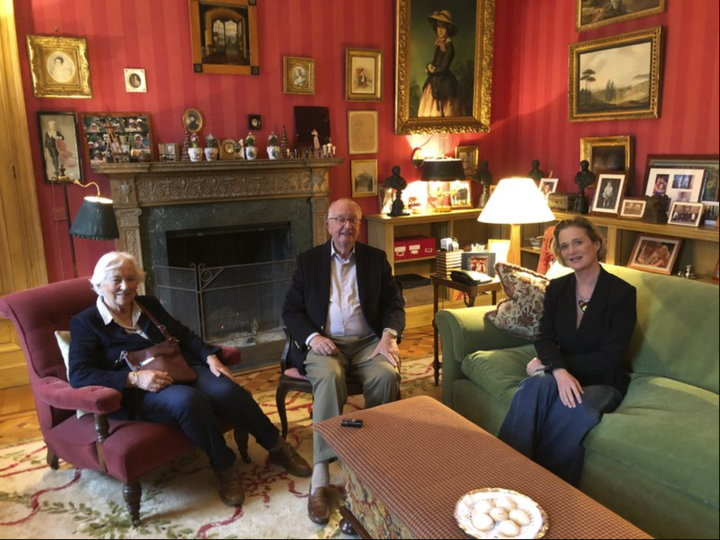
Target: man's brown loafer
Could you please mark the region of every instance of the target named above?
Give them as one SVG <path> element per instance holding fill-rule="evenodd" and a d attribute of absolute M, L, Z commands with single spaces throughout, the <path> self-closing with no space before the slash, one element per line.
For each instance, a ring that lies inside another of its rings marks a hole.
<path fill-rule="evenodd" d="M 303 457 L 299 455 L 295 449 L 290 444 L 286 443 L 281 448 L 276 451 L 269 453 L 269 459 L 271 463 L 282 466 L 292 475 L 300 477 L 308 477 L 312 476 L 312 468 Z"/>
<path fill-rule="evenodd" d="M 308 501 L 308 515 L 311 521 L 317 524 L 324 525 L 328 523 L 330 518 L 329 497 L 329 488 L 325 487 L 320 487 L 313 491 L 311 486 Z"/>

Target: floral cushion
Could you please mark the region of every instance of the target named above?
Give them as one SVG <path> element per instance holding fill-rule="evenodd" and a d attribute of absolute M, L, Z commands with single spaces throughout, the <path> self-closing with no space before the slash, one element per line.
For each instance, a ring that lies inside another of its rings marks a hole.
<path fill-rule="evenodd" d="M 544 298 L 549 279 L 542 275 L 522 267 L 506 263 L 497 263 L 495 267 L 496 273 L 500 280 L 507 298 L 499 303 L 496 309 L 486 313 L 484 317 L 499 329 L 518 337 L 533 341 L 538 337 L 540 322 L 543 312 Z"/>

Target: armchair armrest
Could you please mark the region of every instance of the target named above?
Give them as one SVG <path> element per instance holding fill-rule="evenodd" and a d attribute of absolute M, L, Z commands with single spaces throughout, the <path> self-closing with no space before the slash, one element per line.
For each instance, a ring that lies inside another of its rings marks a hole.
<path fill-rule="evenodd" d="M 54 377 L 46 377 L 33 384 L 36 397 L 53 407 L 66 410 L 82 410 L 97 414 L 109 414 L 120 409 L 122 394 L 114 389 L 100 386 L 89 386 L 81 388 L 73 388 L 67 381 Z"/>
<path fill-rule="evenodd" d="M 234 366 L 241 363 L 241 352 L 239 348 L 226 346 L 221 346 L 220 359 L 224 365 L 229 366 Z"/>

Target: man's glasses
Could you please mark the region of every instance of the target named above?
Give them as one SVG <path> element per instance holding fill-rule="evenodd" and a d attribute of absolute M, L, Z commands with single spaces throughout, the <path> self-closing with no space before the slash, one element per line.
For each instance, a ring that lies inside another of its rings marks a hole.
<path fill-rule="evenodd" d="M 359 224 L 360 220 L 359 218 L 355 218 L 355 217 L 348 218 L 340 216 L 341 217 L 329 217 L 328 220 L 335 220 L 338 225 L 343 226 L 348 223 L 353 226 L 355 226 Z"/>

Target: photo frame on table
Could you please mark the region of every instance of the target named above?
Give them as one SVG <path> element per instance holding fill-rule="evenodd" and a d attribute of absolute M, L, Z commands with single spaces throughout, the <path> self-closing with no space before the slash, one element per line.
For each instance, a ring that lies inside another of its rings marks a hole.
<path fill-rule="evenodd" d="M 682 239 L 678 239 L 645 235 L 639 234 L 636 239 L 635 245 L 632 251 L 630 259 L 627 265 L 629 267 L 649 272 L 667 275 L 671 275 L 680 251 L 682 243 Z"/>
<path fill-rule="evenodd" d="M 151 120 L 149 113 L 111 113 L 82 113 L 81 120 L 86 156 L 89 163 L 116 163 L 146 161 L 152 161 L 154 145 L 153 141 Z"/>
<path fill-rule="evenodd" d="M 703 214 L 704 207 L 702 203 L 695 203 L 673 202 L 670 209 L 669 214 L 668 224 L 692 227 L 699 227 Z"/>
<path fill-rule="evenodd" d="M 352 198 L 361 197 L 369 197 L 378 195 L 378 160 L 374 159 L 368 160 L 351 160 L 351 171 L 352 193 Z"/>
<path fill-rule="evenodd" d="M 635 0 L 631 2 L 614 2 L 610 0 L 576 0 L 577 4 L 576 13 L 576 31 L 581 32 L 600 27 L 661 13 L 666 10 L 666 0 Z"/>
<path fill-rule="evenodd" d="M 194 73 L 249 75 L 260 75 L 259 58 L 257 0 L 189 0 L 192 62 Z"/>
<path fill-rule="evenodd" d="M 662 26 L 650 29 L 570 45 L 569 94 L 569 119 L 573 122 L 659 118 L 661 96 L 663 31 Z"/>
<path fill-rule="evenodd" d="M 714 202 L 703 202 L 703 219 L 701 223 L 702 224 L 708 227 L 717 227 L 720 211 L 720 203 L 716 201 Z"/>
<path fill-rule="evenodd" d="M 346 101 L 382 101 L 382 75 L 383 71 L 382 56 L 382 51 L 374 49 L 346 48 Z"/>
<path fill-rule="evenodd" d="M 172 162 L 180 160 L 180 154 L 179 145 L 176 143 L 159 143 L 158 146 L 158 156 L 160 161 L 167 162 Z"/>
<path fill-rule="evenodd" d="M 378 111 L 368 110 L 359 111 L 353 110 L 348 111 L 348 132 L 349 154 L 353 155 L 368 154 L 373 154 L 377 153 L 379 149 L 378 142 L 378 124 L 379 118 Z"/>
<path fill-rule="evenodd" d="M 80 139 L 76 114 L 72 112 L 49 112 L 37 111 L 38 132 L 40 137 L 40 147 L 42 152 L 43 174 L 43 181 L 47 183 L 70 182 L 77 180 L 83 181 L 83 170 L 80 146 Z"/>
<path fill-rule="evenodd" d="M 457 146 L 455 150 L 455 157 L 461 160 L 463 168 L 466 178 L 470 177 L 476 174 L 478 170 L 479 158 L 479 147 L 476 145 L 469 145 L 467 146 Z"/>
<path fill-rule="evenodd" d="M 506 239 L 488 239 L 488 251 L 495 254 L 496 258 L 495 263 L 501 262 L 506 264 L 510 248 L 510 240 Z"/>
<path fill-rule="evenodd" d="M 315 62 L 313 58 L 290 57 L 283 57 L 283 92 L 287 94 L 315 95 Z"/>
<path fill-rule="evenodd" d="M 590 164 L 590 170 L 597 175 L 604 173 L 615 173 L 624 172 L 627 174 L 633 171 L 634 164 L 632 140 L 632 136 L 618 136 L 614 137 L 584 137 L 580 139 L 580 160 L 587 160 Z"/>
<path fill-rule="evenodd" d="M 591 207 L 591 212 L 595 214 L 618 215 L 625 188 L 626 176 L 623 172 L 622 174 L 601 174 L 598 179 Z"/>
<path fill-rule="evenodd" d="M 42 35 L 28 35 L 26 39 L 28 48 L 34 96 L 40 98 L 92 98 L 92 91 L 87 44 L 87 39 L 79 37 L 66 37 Z"/>
<path fill-rule="evenodd" d="M 547 201 L 549 194 L 556 192 L 559 182 L 559 178 L 542 178 L 539 185 L 539 189 L 544 196 Z"/>
<path fill-rule="evenodd" d="M 621 218 L 632 219 L 642 219 L 646 208 L 647 203 L 647 199 L 628 198 L 624 198 L 621 205 L 620 216 Z"/>
<path fill-rule="evenodd" d="M 396 61 L 395 134 L 487 132 L 490 126 L 493 61 L 495 0 L 448 0 L 443 4 L 424 0 L 396 0 Z M 430 77 L 431 71 L 448 64 L 448 58 L 453 58 L 442 77 Z M 438 43 L 437 27 L 447 28 L 448 42 Z M 431 78 L 436 81 L 426 85 Z"/>
<path fill-rule="evenodd" d="M 691 168 L 704 168 L 706 175 L 701 193 L 700 200 L 710 202 L 718 200 L 720 184 L 720 156 L 716 155 L 688 154 L 686 155 L 680 154 L 655 154 L 647 156 L 645 176 L 646 187 L 651 168 L 678 168 L 682 169 Z"/>
<path fill-rule="evenodd" d="M 678 169 L 652 168 L 649 173 L 647 185 L 646 184 L 645 196 L 650 196 L 660 194 L 666 194 L 672 201 L 683 202 L 699 202 L 702 189 L 706 173 L 706 169 Z"/>
<path fill-rule="evenodd" d="M 488 251 L 483 252 L 463 252 L 461 256 L 461 269 L 481 272 L 491 277 L 495 277 L 495 269 L 494 269 L 496 254 Z"/>
<path fill-rule="evenodd" d="M 134 68 L 124 68 L 124 74 L 125 88 L 127 93 L 147 93 L 147 85 L 145 71 L 144 69 Z"/>
<path fill-rule="evenodd" d="M 471 181 L 469 180 L 457 180 L 449 183 L 451 206 L 454 209 L 465 209 L 472 208 Z"/>

